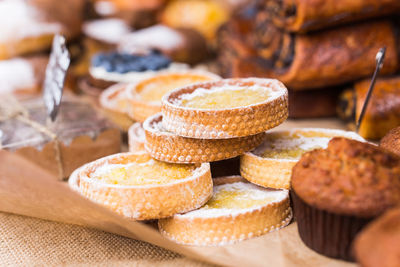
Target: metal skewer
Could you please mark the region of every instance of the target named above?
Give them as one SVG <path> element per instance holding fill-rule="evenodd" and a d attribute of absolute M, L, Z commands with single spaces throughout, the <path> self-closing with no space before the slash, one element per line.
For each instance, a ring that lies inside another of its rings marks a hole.
<path fill-rule="evenodd" d="M 380 49 L 376 55 L 376 66 L 366 97 L 359 117 L 356 123 L 356 132 L 358 133 L 364 116 L 374 88 L 379 72 L 383 65 L 383 62 L 385 57 L 386 47 L 384 47 Z"/>

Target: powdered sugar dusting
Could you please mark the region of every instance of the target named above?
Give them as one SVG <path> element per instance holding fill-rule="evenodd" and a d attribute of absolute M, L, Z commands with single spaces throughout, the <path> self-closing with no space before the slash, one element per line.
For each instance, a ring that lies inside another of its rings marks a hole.
<path fill-rule="evenodd" d="M 326 148 L 330 140 L 335 137 L 340 136 L 349 138 L 361 141 L 365 141 L 362 137 L 357 134 L 353 132 L 338 130 L 327 129 L 311 128 L 304 128 L 300 129 L 294 129 L 287 131 L 273 131 L 266 133 L 267 137 L 265 142 L 253 151 L 253 153 L 259 156 L 263 154 L 267 151 L 291 150 L 300 149 L 298 150 L 308 151 L 319 148 Z M 301 157 L 301 153 L 300 155 L 292 160 L 296 160 Z M 317 136 L 313 136 L 314 133 Z M 318 136 L 319 133 L 322 136 Z"/>
<path fill-rule="evenodd" d="M 87 22 L 83 25 L 83 30 L 86 35 L 94 39 L 103 41 L 107 43 L 114 44 L 118 43 L 123 36 L 127 34 L 132 30 L 123 20 L 114 18 L 109 19 L 95 20 Z"/>
<path fill-rule="evenodd" d="M 103 67 L 90 67 L 89 71 L 91 76 L 97 79 L 108 81 L 116 82 L 131 83 L 139 82 L 145 79 L 152 77 L 162 71 L 174 71 L 185 70 L 189 68 L 188 64 L 178 63 L 172 63 L 166 68 L 158 71 L 154 71 L 150 70 L 140 72 L 132 71 L 127 73 L 109 72 Z"/>
<path fill-rule="evenodd" d="M 199 209 L 184 214 L 176 215 L 176 216 L 184 218 L 205 217 L 234 216 L 236 216 L 240 214 L 254 211 L 274 202 L 280 202 L 287 198 L 288 198 L 288 190 L 273 190 L 262 188 L 252 184 L 243 182 L 237 182 L 235 183 L 218 185 L 214 186 L 214 190 L 213 197 L 206 205 Z M 242 193 L 238 196 L 234 197 L 234 201 L 265 200 L 262 205 L 258 204 L 249 208 L 239 208 L 241 207 L 233 208 L 224 208 L 223 204 L 218 208 L 213 208 L 208 206 L 214 198 L 219 196 L 217 195 L 224 191 L 235 193 L 239 192 Z"/>
<path fill-rule="evenodd" d="M 127 35 L 122 38 L 119 46 L 119 50 L 129 53 L 135 53 L 139 51 L 147 50 L 151 49 L 170 50 L 183 46 L 184 42 L 183 36 L 177 31 L 173 29 L 163 25 L 157 25 L 140 30 L 136 31 Z"/>

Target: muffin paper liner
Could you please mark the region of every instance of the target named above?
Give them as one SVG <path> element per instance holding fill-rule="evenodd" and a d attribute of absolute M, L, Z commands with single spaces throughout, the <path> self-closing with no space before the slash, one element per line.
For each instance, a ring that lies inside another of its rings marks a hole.
<path fill-rule="evenodd" d="M 359 218 L 352 216 L 346 216 L 332 213 L 312 207 L 306 203 L 291 189 L 291 198 L 293 205 L 294 215 L 297 221 L 299 234 L 304 244 L 313 250 L 328 257 L 340 259 L 348 261 L 354 261 L 351 248 L 353 240 L 357 234 L 372 218 Z"/>

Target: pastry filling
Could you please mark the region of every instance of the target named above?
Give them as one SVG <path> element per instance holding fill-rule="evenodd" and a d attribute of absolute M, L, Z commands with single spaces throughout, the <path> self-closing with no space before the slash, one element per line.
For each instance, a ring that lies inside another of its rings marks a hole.
<path fill-rule="evenodd" d="M 165 94 L 177 88 L 185 86 L 190 84 L 208 80 L 211 78 L 204 76 L 197 76 L 193 75 L 189 76 L 187 75 L 177 76 L 175 75 L 170 77 L 165 77 L 161 79 L 155 79 L 151 82 L 146 84 L 141 88 L 140 95 L 141 99 L 145 101 L 151 102 L 156 101 L 160 101 Z"/>
<path fill-rule="evenodd" d="M 194 164 L 175 164 L 167 163 L 151 159 L 147 159 L 144 161 L 131 162 L 126 164 L 110 164 L 102 166 L 90 175 L 90 178 L 95 179 L 108 184 L 124 185 L 129 186 L 140 185 L 163 184 L 171 183 L 173 181 L 186 178 L 193 174 L 196 167 Z"/>
<path fill-rule="evenodd" d="M 214 186 L 212 198 L 201 208 L 179 216 L 189 217 L 192 216 L 212 216 L 233 215 L 239 212 L 248 211 L 246 210 L 259 208 L 274 202 L 278 202 L 284 200 L 287 196 L 287 190 L 271 190 L 264 188 L 262 188 L 252 184 L 243 182 L 236 182 L 234 183 Z"/>
<path fill-rule="evenodd" d="M 291 159 L 295 160 L 300 158 L 303 154 L 309 151 L 320 148 L 326 148 L 330 139 L 336 136 L 341 136 L 340 132 L 303 131 L 298 131 L 289 132 L 272 133 L 268 134 L 266 140 L 262 146 L 262 151 L 257 151 L 257 148 L 255 153 L 265 158 L 280 159 Z"/>
<path fill-rule="evenodd" d="M 221 109 L 241 107 L 264 102 L 268 100 L 271 96 L 270 91 L 266 88 L 261 87 L 257 86 L 245 87 L 226 86 L 217 88 L 207 89 L 199 88 L 190 94 L 182 95 L 181 102 L 181 106 L 185 107 L 203 109 Z"/>

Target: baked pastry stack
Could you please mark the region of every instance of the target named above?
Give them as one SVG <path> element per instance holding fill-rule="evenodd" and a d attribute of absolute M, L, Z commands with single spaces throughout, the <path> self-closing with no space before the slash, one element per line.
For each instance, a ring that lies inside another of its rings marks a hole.
<path fill-rule="evenodd" d="M 219 36 L 220 51 L 219 57 L 224 77 L 270 77 L 280 79 L 293 93 L 290 103 L 292 112 L 288 116 L 299 117 L 312 117 L 334 115 L 336 101 L 341 89 L 354 81 L 372 76 L 375 65 L 375 56 L 379 49 L 386 46 L 386 59 L 380 74 L 392 74 L 399 70 L 399 47 L 396 33 L 398 26 L 396 22 L 387 20 L 375 20 L 365 21 L 366 19 L 394 14 L 400 10 L 400 4 L 397 0 L 387 1 L 361 1 L 357 3 L 346 0 L 319 0 L 310 2 L 306 0 L 286 1 L 269 1 L 261 0 L 252 2 L 233 16 L 231 20 L 221 28 Z M 315 108 L 309 109 L 310 104 Z"/>
<path fill-rule="evenodd" d="M 171 91 L 165 76 L 175 81 L 170 85 L 176 85 L 193 78 L 193 73 L 184 79 L 175 77 L 177 74 L 165 74 L 162 80 L 149 80 L 144 84 L 155 83 L 147 89 L 155 88 L 166 93 L 161 100 L 162 112 L 147 118 L 142 125 L 136 123 L 129 130 L 130 153 L 113 155 L 88 164 L 75 171 L 70 180 L 70 186 L 86 197 L 115 211 L 126 217 L 137 220 L 159 219 L 159 227 L 162 234 L 179 243 L 191 245 L 223 245 L 261 235 L 285 226 L 291 221 L 292 214 L 290 206 L 288 190 L 266 189 L 250 183 L 239 176 L 211 179 L 210 162 L 232 159 L 237 164 L 237 156 L 253 149 L 263 142 L 266 131 L 282 123 L 287 117 L 288 91 L 280 81 L 269 79 L 241 79 L 211 80 L 189 84 Z"/>

